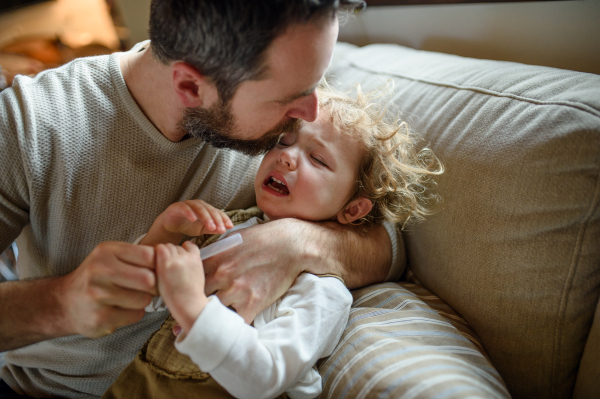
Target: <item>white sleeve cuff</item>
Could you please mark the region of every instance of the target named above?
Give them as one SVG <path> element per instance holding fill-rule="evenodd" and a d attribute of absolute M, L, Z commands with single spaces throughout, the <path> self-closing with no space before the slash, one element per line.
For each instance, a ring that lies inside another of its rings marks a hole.
<path fill-rule="evenodd" d="M 400 232 L 397 228 L 395 224 L 384 220 L 383 225 L 388 233 L 390 238 L 392 250 L 392 259 L 391 266 L 385 281 L 388 282 L 395 282 L 399 280 L 405 268 L 406 262 L 406 256 L 404 248 L 404 243 Z"/>
<path fill-rule="evenodd" d="M 211 296 L 209 301 L 194 323 L 190 331 L 185 334 L 183 333 L 176 339 L 175 346 L 178 351 L 189 356 L 200 368 L 203 372 L 209 372 L 219 365 L 223 361 L 230 351 L 237 339 L 239 334 L 243 331 L 245 323 L 243 318 L 223 305 L 216 296 Z"/>

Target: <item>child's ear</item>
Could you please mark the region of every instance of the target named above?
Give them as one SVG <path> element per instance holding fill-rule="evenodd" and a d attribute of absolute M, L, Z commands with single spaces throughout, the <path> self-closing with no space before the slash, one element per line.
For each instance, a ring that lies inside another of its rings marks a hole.
<path fill-rule="evenodd" d="M 218 92 L 215 85 L 204 75 L 191 65 L 185 62 L 179 61 L 171 65 L 173 86 L 176 93 L 183 106 L 190 108 L 205 107 L 211 106 L 218 98 Z"/>
<path fill-rule="evenodd" d="M 372 207 L 372 203 L 370 200 L 363 197 L 360 197 L 350 202 L 344 210 L 340 211 L 337 216 L 338 221 L 343 224 L 351 223 L 367 215 L 371 211 Z"/>

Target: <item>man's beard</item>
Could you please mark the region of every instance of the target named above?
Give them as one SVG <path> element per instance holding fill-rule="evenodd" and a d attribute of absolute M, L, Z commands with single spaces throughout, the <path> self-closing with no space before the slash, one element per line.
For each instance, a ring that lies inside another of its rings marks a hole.
<path fill-rule="evenodd" d="M 257 139 L 251 139 L 245 140 L 232 137 L 235 133 L 235 119 L 231 111 L 231 107 L 230 103 L 223 103 L 220 101 L 208 109 L 200 108 L 186 108 L 179 123 L 179 128 L 191 136 L 200 139 L 209 144 L 217 148 L 227 148 L 253 156 L 263 154 L 273 148 L 278 141 L 281 134 L 287 132 L 295 131 L 300 127 L 301 119 L 291 119 L 285 122 L 280 123 Z"/>

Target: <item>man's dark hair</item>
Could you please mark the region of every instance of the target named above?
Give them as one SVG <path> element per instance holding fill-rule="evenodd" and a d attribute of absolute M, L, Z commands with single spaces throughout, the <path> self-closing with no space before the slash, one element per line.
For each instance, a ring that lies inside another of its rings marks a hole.
<path fill-rule="evenodd" d="M 329 16 L 333 18 L 338 11 L 350 11 L 364 6 L 364 2 L 356 0 L 153 0 L 151 4 L 150 29 L 151 48 L 155 57 L 165 65 L 173 61 L 184 61 L 195 67 L 216 85 L 221 101 L 226 102 L 232 98 L 239 84 L 246 80 L 258 80 L 263 77 L 267 67 L 265 61 L 267 48 L 287 27 L 297 23 L 305 23 Z"/>

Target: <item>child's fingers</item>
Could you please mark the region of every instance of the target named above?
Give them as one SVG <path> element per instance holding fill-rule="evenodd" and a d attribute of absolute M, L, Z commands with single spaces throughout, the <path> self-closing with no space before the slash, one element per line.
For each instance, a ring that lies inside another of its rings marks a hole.
<path fill-rule="evenodd" d="M 179 324 L 175 324 L 175 325 L 172 330 L 173 333 L 176 337 L 179 336 L 182 330 L 181 326 Z"/>
<path fill-rule="evenodd" d="M 205 231 L 208 232 L 224 233 L 227 228 L 224 220 L 223 219 L 224 213 L 210 205 L 198 200 L 189 205 L 193 207 L 201 221 L 204 223 Z"/>
<path fill-rule="evenodd" d="M 177 202 L 171 208 L 174 213 L 175 211 L 175 216 L 178 214 L 182 215 L 183 217 L 191 222 L 195 222 L 198 219 L 196 213 L 195 213 L 193 208 L 188 203 L 184 202 Z"/>
<path fill-rule="evenodd" d="M 208 205 L 208 209 L 211 214 L 215 220 L 219 220 L 225 229 L 232 228 L 233 228 L 233 224 L 230 219 L 225 212 L 210 205 Z"/>
<path fill-rule="evenodd" d="M 189 227 L 189 231 L 184 232 L 189 235 L 198 235 L 204 233 L 224 233 L 228 228 L 233 228 L 233 224 L 228 216 L 222 211 L 208 204 L 201 200 L 188 200 L 181 203 L 187 210 L 189 207 L 189 212 L 193 213 L 195 220 L 191 219 L 186 212 L 186 218 L 193 222 Z M 181 211 L 183 212 L 183 207 Z"/>
<path fill-rule="evenodd" d="M 184 215 L 190 222 L 194 222 L 198 220 L 198 216 L 197 215 L 194 211 L 192 207 L 191 207 L 187 204 L 185 204 Z"/>
<path fill-rule="evenodd" d="M 169 257 L 169 252 L 166 245 L 164 244 L 159 244 L 155 246 L 156 266 L 158 267 L 162 267 L 167 261 Z"/>
<path fill-rule="evenodd" d="M 217 226 L 217 231 L 220 233 L 224 233 L 227 228 L 231 228 L 234 226 L 228 216 L 222 211 L 211 206 L 207 208 L 210 213 Z"/>
<path fill-rule="evenodd" d="M 178 247 L 170 243 L 165 244 L 159 244 L 155 247 L 156 259 L 157 268 L 160 267 L 161 269 L 168 268 L 170 264 L 171 259 L 177 255 Z"/>
<path fill-rule="evenodd" d="M 219 227 L 216 223 L 208 209 L 208 205 L 203 202 L 198 200 L 199 201 L 189 201 L 189 205 L 193 210 L 198 218 L 203 224 L 207 231 L 214 231 Z"/>
<path fill-rule="evenodd" d="M 182 244 L 182 248 L 186 251 L 194 255 L 199 257 L 200 255 L 200 250 L 197 245 L 193 243 L 190 241 L 186 241 Z"/>
<path fill-rule="evenodd" d="M 230 218 L 228 217 L 226 213 L 220 210 L 218 210 L 222 217 L 226 228 L 229 229 L 233 228 L 234 226 Z"/>

